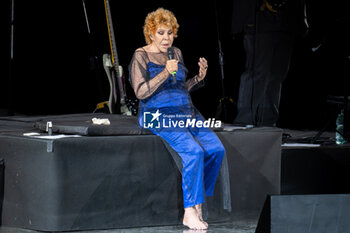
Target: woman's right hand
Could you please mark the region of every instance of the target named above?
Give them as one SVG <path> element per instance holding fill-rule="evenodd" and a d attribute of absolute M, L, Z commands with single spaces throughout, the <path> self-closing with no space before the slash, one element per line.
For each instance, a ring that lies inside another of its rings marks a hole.
<path fill-rule="evenodd" d="M 178 69 L 178 60 L 172 59 L 173 60 L 168 60 L 166 63 L 166 68 L 169 73 L 172 74 L 172 73 L 177 71 Z"/>

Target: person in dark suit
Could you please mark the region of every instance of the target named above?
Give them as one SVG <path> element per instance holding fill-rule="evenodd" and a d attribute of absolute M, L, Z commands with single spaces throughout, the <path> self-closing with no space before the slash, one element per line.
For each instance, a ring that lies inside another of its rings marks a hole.
<path fill-rule="evenodd" d="M 231 33 L 235 36 L 239 35 L 243 35 L 243 41 L 246 54 L 246 63 L 245 70 L 241 76 L 240 83 L 237 107 L 237 115 L 234 120 L 234 124 L 244 126 L 248 125 L 253 126 L 275 126 L 279 116 L 279 108 L 282 83 L 287 76 L 294 43 L 296 37 L 307 33 L 308 27 L 305 4 L 304 0 L 234 0 L 233 8 Z"/>

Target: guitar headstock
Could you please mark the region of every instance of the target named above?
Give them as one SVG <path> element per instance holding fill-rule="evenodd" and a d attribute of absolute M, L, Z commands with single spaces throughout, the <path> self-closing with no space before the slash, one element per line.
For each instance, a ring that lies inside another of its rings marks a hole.
<path fill-rule="evenodd" d="M 287 0 L 266 0 L 265 5 L 266 3 L 266 8 L 270 11 L 275 13 L 281 10 L 286 6 L 287 2 Z"/>

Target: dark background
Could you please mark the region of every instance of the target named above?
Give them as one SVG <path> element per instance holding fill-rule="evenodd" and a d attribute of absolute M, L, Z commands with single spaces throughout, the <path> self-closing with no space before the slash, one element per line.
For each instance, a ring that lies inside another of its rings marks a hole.
<path fill-rule="evenodd" d="M 86 24 L 82 0 L 46 1 L 15 1 L 14 65 L 12 79 L 10 79 L 10 23 L 11 1 L 5 0 L 1 3 L 1 34 L 3 39 L 1 45 L 0 104 L 1 114 L 6 116 L 8 108 L 16 114 L 27 115 L 43 115 L 93 112 L 97 103 L 107 100 L 109 92 L 108 81 L 102 66 L 102 54 L 110 53 L 103 0 L 85 0 L 91 32 L 89 36 Z M 225 95 L 237 101 L 240 76 L 244 69 L 245 56 L 240 35 L 233 38 L 230 32 L 232 4 L 230 1 L 217 1 L 217 7 L 219 27 L 216 27 L 214 1 L 124 1 L 110 0 L 114 27 L 120 63 L 128 75 L 127 69 L 134 51 L 145 44 L 142 27 L 147 13 L 161 7 L 171 10 L 177 18 L 180 25 L 178 37 L 173 44 L 183 51 L 185 63 L 189 70 L 189 75 L 194 76 L 198 71 L 197 61 L 200 56 L 206 57 L 209 64 L 205 87 L 191 94 L 194 103 L 205 117 L 214 117 L 222 93 L 217 31 L 219 31 L 224 55 L 224 64 L 225 78 L 224 83 Z M 283 86 L 278 127 L 301 129 L 320 129 L 336 109 L 325 102 L 328 95 L 344 95 L 344 57 L 349 54 L 349 13 L 344 1 L 313 1 L 307 1 L 310 30 L 307 37 L 297 39 L 294 49 L 289 75 Z M 323 45 L 314 53 L 311 49 L 321 43 Z M 95 57 L 98 61 L 93 67 L 89 61 Z M 133 95 L 128 83 L 128 96 Z"/>

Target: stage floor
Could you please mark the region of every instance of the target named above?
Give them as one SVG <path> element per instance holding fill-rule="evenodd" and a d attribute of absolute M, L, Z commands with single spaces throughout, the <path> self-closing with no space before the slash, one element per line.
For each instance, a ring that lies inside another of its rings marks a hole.
<path fill-rule="evenodd" d="M 99 230 L 98 233 L 138 233 L 142 232 L 143 233 L 189 233 L 194 232 L 192 233 L 198 232 L 197 233 L 201 232 L 212 233 L 254 233 L 257 225 L 256 220 L 251 220 L 246 219 L 242 220 L 233 220 L 229 222 L 221 223 L 210 224 L 208 231 L 193 231 L 189 230 L 185 227 L 180 225 L 176 226 L 149 227 L 132 228 L 124 229 L 103 230 Z M 0 233 L 42 233 L 39 231 L 29 230 L 18 228 L 0 227 Z M 70 231 L 64 233 L 97 233 L 96 229 L 91 231 Z"/>
<path fill-rule="evenodd" d="M 101 230 L 81 231 L 68 231 L 64 233 L 128 233 L 197 233 L 203 232 L 210 233 L 254 233 L 257 225 L 257 218 L 256 214 L 252 213 L 250 217 L 246 215 L 242 217 L 240 216 L 234 216 L 228 221 L 221 223 L 213 223 L 209 225 L 209 229 L 206 231 L 193 231 L 182 225 L 170 226 L 146 227 L 131 228 L 119 229 Z M 24 229 L 20 228 L 0 227 L 0 233 L 41 233 L 41 231 L 37 231 Z"/>

